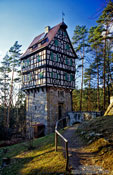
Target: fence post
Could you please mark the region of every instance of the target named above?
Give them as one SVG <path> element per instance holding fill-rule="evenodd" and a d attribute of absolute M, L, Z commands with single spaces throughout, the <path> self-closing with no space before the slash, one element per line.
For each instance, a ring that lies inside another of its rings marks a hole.
<path fill-rule="evenodd" d="M 68 142 L 65 142 L 66 155 L 66 170 L 68 170 L 69 157 L 68 156 Z"/>
<path fill-rule="evenodd" d="M 58 137 L 57 133 L 55 131 L 55 150 L 57 153 L 57 149 Z"/>

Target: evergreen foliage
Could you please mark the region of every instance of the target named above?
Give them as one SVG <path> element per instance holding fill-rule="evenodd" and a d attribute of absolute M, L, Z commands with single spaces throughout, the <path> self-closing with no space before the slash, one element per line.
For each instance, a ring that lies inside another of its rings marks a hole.
<path fill-rule="evenodd" d="M 85 64 L 79 65 L 78 64 L 78 68 L 82 67 L 82 69 L 84 65 L 83 76 L 81 81 L 82 86 L 78 90 L 76 89 L 73 93 L 74 110 L 82 110 L 89 111 L 93 110 L 100 111 L 100 110 L 105 111 L 107 108 L 110 102 L 110 96 L 113 95 L 112 91 L 113 85 L 113 2 L 109 1 L 106 6 L 103 10 L 97 21 L 97 26 L 94 26 L 89 29 L 88 36 L 88 40 L 87 37 L 87 32 L 86 27 L 80 26 L 76 26 L 74 31 L 74 35 L 72 39 L 73 45 L 77 54 L 79 51 L 78 57 L 84 58 L 89 61 L 83 63 Z M 83 32 L 81 31 L 85 31 L 85 39 L 83 41 Z M 80 73 L 80 69 L 79 68 L 77 73 L 76 71 L 76 78 L 79 73 Z M 88 49 L 81 49 L 81 46 L 83 46 Z M 81 109 L 78 104 L 78 102 L 82 107 Z M 82 101 L 81 98 L 81 91 L 82 93 Z M 83 56 L 85 53 L 85 57 Z"/>

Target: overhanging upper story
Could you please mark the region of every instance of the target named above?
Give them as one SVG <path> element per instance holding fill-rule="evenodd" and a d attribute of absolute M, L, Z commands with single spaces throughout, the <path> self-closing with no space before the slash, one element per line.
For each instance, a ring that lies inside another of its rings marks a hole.
<path fill-rule="evenodd" d="M 21 70 L 22 74 L 23 90 L 36 88 L 44 86 L 53 86 L 67 88 L 74 89 L 75 85 L 75 60 L 77 56 L 73 48 L 67 32 L 66 29 L 67 27 L 65 23 L 61 23 L 56 26 L 52 28 L 48 27 L 46 27 L 45 32 L 35 38 L 21 58 Z"/>

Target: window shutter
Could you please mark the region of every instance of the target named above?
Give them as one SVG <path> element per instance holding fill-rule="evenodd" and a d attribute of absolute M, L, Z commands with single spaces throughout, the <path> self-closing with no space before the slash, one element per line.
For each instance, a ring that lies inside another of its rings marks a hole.
<path fill-rule="evenodd" d="M 67 73 L 65 73 L 65 80 L 67 81 L 68 80 Z"/>
<path fill-rule="evenodd" d="M 52 51 L 50 56 L 52 61 L 53 59 L 53 52 Z"/>
<path fill-rule="evenodd" d="M 70 49 L 69 44 L 66 44 L 66 49 L 69 50 Z"/>
<path fill-rule="evenodd" d="M 51 72 L 51 78 L 53 78 L 53 72 Z"/>
<path fill-rule="evenodd" d="M 59 62 L 59 58 L 57 53 L 56 58 L 57 62 Z"/>
<path fill-rule="evenodd" d="M 74 75 L 71 74 L 70 76 L 70 80 L 73 81 L 74 79 Z"/>
<path fill-rule="evenodd" d="M 72 59 L 70 59 L 70 64 L 72 67 Z"/>
<path fill-rule="evenodd" d="M 55 42 L 55 46 L 58 46 L 58 40 L 56 38 Z"/>

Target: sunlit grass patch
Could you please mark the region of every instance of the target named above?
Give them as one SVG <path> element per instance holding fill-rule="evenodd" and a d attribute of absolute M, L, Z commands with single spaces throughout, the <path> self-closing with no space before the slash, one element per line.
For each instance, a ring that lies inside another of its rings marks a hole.
<path fill-rule="evenodd" d="M 5 154 L 2 153 L 3 147 L 0 151 L 1 156 L 0 160 L 2 160 L 3 157 L 7 157 L 11 158 L 11 164 L 6 167 L 5 167 L 0 170 L 0 175 L 26 175 L 42 173 L 61 173 L 65 172 L 65 166 L 66 162 L 62 152 L 55 152 L 54 141 L 54 134 L 53 134 L 37 139 L 36 138 L 33 142 L 34 149 L 32 150 L 28 150 L 28 143 L 23 143 L 15 145 L 8 147 L 8 152 Z"/>

